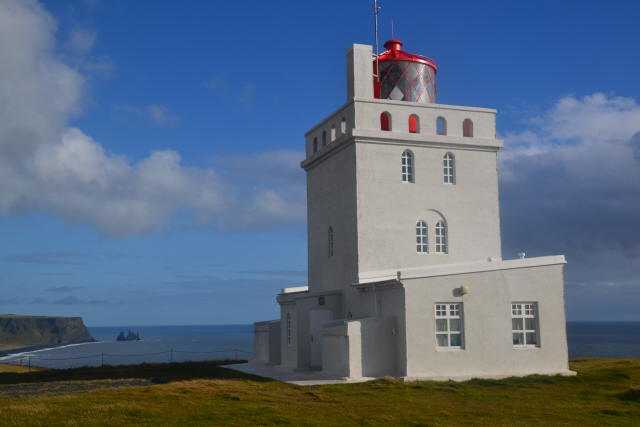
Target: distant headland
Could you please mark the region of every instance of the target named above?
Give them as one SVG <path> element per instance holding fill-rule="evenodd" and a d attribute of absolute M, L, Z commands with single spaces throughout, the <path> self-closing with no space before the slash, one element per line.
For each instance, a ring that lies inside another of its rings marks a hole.
<path fill-rule="evenodd" d="M 85 326 L 81 317 L 61 317 L 35 316 L 8 314 L 0 314 L 0 355 L 14 352 L 18 350 L 29 350 L 46 347 L 95 341 Z"/>

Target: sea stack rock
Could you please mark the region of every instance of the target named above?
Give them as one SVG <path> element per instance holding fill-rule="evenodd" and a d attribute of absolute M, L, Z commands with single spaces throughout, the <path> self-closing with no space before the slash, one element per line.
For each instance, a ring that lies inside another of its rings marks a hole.
<path fill-rule="evenodd" d="M 81 317 L 61 317 L 10 315 L 0 315 L 0 353 L 21 348 L 55 345 L 61 345 L 94 341 L 84 324 Z"/>

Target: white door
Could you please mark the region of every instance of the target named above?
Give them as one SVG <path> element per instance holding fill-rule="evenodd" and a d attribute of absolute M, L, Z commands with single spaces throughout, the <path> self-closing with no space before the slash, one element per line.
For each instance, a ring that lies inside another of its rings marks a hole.
<path fill-rule="evenodd" d="M 322 368 L 322 326 L 333 319 L 333 315 L 331 311 L 327 310 L 312 310 L 309 312 L 310 320 L 310 366 L 313 368 Z"/>

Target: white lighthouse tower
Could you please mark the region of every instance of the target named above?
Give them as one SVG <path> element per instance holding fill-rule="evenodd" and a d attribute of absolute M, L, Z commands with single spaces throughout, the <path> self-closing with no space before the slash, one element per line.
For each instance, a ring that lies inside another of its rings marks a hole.
<path fill-rule="evenodd" d="M 450 378 L 493 377 L 539 373 L 570 374 L 568 367 L 563 288 L 564 256 L 503 260 L 501 256 L 497 162 L 497 153 L 504 143 L 496 138 L 494 109 L 436 104 L 436 63 L 428 57 L 405 52 L 399 40 L 388 40 L 385 53 L 375 56 L 370 45 L 353 45 L 347 54 L 347 102 L 306 133 L 306 159 L 301 163 L 307 174 L 308 242 L 308 286 L 283 289 L 276 299 L 282 309 L 280 320 L 255 323 L 255 363 L 277 365 L 290 370 L 317 370 L 327 377 L 356 378 L 389 375 L 406 378 Z"/>

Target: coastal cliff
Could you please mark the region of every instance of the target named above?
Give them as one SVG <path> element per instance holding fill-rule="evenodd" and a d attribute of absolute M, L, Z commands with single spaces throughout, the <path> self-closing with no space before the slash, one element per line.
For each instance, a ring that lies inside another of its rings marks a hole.
<path fill-rule="evenodd" d="M 81 317 L 56 317 L 9 315 L 0 315 L 0 351 L 4 352 L 21 348 L 89 342 L 94 341 L 84 324 Z"/>

